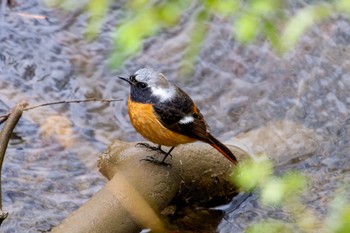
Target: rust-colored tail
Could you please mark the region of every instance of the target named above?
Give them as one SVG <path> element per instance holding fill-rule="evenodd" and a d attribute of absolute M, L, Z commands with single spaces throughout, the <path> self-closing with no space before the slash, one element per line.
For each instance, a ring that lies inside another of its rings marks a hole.
<path fill-rule="evenodd" d="M 222 143 L 214 137 L 209 133 L 208 134 L 208 141 L 207 141 L 210 145 L 216 149 L 222 154 L 229 160 L 233 163 L 236 164 L 238 163 L 238 161 L 237 159 L 229 149 Z"/>

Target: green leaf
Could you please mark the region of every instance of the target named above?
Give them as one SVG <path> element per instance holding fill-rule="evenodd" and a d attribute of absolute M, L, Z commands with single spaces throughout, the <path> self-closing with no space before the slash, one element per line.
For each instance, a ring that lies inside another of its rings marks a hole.
<path fill-rule="evenodd" d="M 249 10 L 254 13 L 261 16 L 272 14 L 278 10 L 278 8 L 280 8 L 282 1 L 278 0 L 252 0 L 250 4 L 250 8 Z"/>
<path fill-rule="evenodd" d="M 244 189 L 249 191 L 259 185 L 266 181 L 266 180 L 272 172 L 272 164 L 269 160 L 264 160 L 259 162 L 255 162 L 251 160 L 247 160 L 240 163 L 235 169 L 231 177 L 231 178 L 236 185 Z"/>
<path fill-rule="evenodd" d="M 144 9 L 146 6 L 150 1 L 146 0 L 131 0 L 127 1 L 128 6 L 132 8 L 137 10 L 138 9 Z"/>
<path fill-rule="evenodd" d="M 350 231 L 350 207 L 348 204 L 348 206 L 344 208 L 341 214 L 339 221 L 338 229 L 336 229 L 335 233 L 349 233 Z"/>
<path fill-rule="evenodd" d="M 231 14 L 235 12 L 239 9 L 240 3 L 238 0 L 219 0 L 221 1 L 213 0 L 204 0 L 203 3 L 207 11 L 209 11 L 214 14 L 227 16 L 225 15 Z"/>
<path fill-rule="evenodd" d="M 261 199 L 264 204 L 277 204 L 281 203 L 285 193 L 285 186 L 282 180 L 277 178 L 271 178 L 263 185 L 261 193 Z"/>
<path fill-rule="evenodd" d="M 264 221 L 254 224 L 253 225 L 248 227 L 246 231 L 248 233 L 282 233 L 280 232 L 286 233 L 290 233 L 294 232 L 290 226 L 289 226 L 284 222 L 276 220 L 266 220 L 268 221 Z"/>
<path fill-rule="evenodd" d="M 337 194 L 331 204 L 331 209 L 329 212 L 329 216 L 327 217 L 326 224 L 328 232 L 341 233 L 346 233 L 350 232 L 350 205 L 347 198 L 348 194 L 348 186 L 347 184 L 345 188 L 344 186 L 341 190 L 338 190 L 339 193 Z"/>
<path fill-rule="evenodd" d="M 262 202 L 266 204 L 281 204 L 284 202 L 291 200 L 295 200 L 294 196 L 295 197 L 299 197 L 301 193 L 305 189 L 306 185 L 306 181 L 305 177 L 295 172 L 290 172 L 280 178 L 276 177 L 271 177 L 263 184 L 261 194 Z"/>
<path fill-rule="evenodd" d="M 158 7 L 154 7 L 153 9 L 153 13 L 157 18 L 157 23 L 158 23 L 162 26 L 167 26 L 167 27 L 175 25 L 178 21 L 184 10 L 187 6 L 188 5 L 184 4 L 180 1 L 176 1 L 174 2 L 168 2 L 165 4 L 163 4 Z"/>
<path fill-rule="evenodd" d="M 342 12 L 344 12 L 350 14 L 350 1 L 348 0 L 338 0 L 336 3 L 336 7 L 337 11 Z"/>
<path fill-rule="evenodd" d="M 71 11 L 83 6 L 88 2 L 85 0 L 67 1 L 69 0 L 44 0 L 43 2 L 49 7 L 59 7 L 67 11 Z"/>
<path fill-rule="evenodd" d="M 301 194 L 305 189 L 307 185 L 307 181 L 305 177 L 300 174 L 296 172 L 290 172 L 286 174 L 285 174 L 282 178 L 285 188 L 285 198 L 289 198 L 292 196 L 297 196 Z"/>
<path fill-rule="evenodd" d="M 92 39 L 96 37 L 104 21 L 104 18 L 106 14 L 107 10 L 109 6 L 109 0 L 89 0 L 87 6 L 87 10 L 90 14 L 89 22 L 86 29 L 86 35 L 88 39 Z"/>
<path fill-rule="evenodd" d="M 269 20 L 266 20 L 264 23 L 264 29 L 263 31 L 265 35 L 269 40 L 272 46 L 278 49 L 280 49 L 280 40 L 278 31 L 275 24 Z"/>
<path fill-rule="evenodd" d="M 113 52 L 111 60 L 110 58 L 111 63 L 110 63 L 112 67 L 119 67 L 126 59 L 140 51 L 142 43 L 144 38 L 156 32 L 159 26 L 155 21 L 154 15 L 151 10 L 146 10 L 141 14 L 140 14 L 135 18 L 130 20 L 126 23 L 121 24 L 117 29 L 115 33 L 115 49 Z"/>
<path fill-rule="evenodd" d="M 247 13 L 242 15 L 238 19 L 235 24 L 235 33 L 238 40 L 243 43 L 248 43 L 252 41 L 257 35 L 260 30 L 260 22 L 259 18 L 252 14 Z"/>
<path fill-rule="evenodd" d="M 316 23 L 329 16 L 333 13 L 333 9 L 331 5 L 327 4 L 321 4 L 317 5 L 310 6 L 298 11 L 298 12 L 295 16 L 291 18 L 285 27 L 281 37 L 282 50 L 285 51 L 294 46 L 302 35 L 304 34 L 306 30 Z"/>

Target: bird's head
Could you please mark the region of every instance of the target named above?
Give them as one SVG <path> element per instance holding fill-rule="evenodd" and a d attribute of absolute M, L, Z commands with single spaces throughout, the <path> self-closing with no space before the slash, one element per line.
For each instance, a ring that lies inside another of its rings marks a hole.
<path fill-rule="evenodd" d="M 131 92 L 130 95 L 132 100 L 135 101 L 145 103 L 152 103 L 156 101 L 160 102 L 164 102 L 170 100 L 174 97 L 176 91 L 174 85 L 169 82 L 163 74 L 158 71 L 151 68 L 144 68 L 135 72 L 135 74 L 129 76 L 129 78 L 119 77 L 120 79 L 129 83 Z"/>

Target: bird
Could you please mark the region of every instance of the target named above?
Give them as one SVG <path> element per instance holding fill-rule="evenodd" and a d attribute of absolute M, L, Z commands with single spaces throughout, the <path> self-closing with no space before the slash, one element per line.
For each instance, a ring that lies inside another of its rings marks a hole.
<path fill-rule="evenodd" d="M 128 115 L 133 126 L 145 139 L 159 145 L 157 147 L 151 146 L 147 143 L 140 143 L 138 144 L 154 150 L 157 150 L 165 154 L 162 160 L 158 160 L 153 157 L 148 157 L 144 160 L 164 165 L 171 165 L 165 162 L 166 158 L 170 155 L 174 148 L 179 145 L 200 141 L 210 144 L 230 161 L 235 164 L 239 163 L 233 153 L 222 143 L 211 134 L 210 129 L 199 109 L 189 95 L 177 86 L 169 81 L 160 71 L 147 67 L 138 70 L 127 78 L 119 76 L 117 77 L 126 82 L 130 85 L 130 93 L 128 99 Z M 162 150 L 161 146 L 171 147 L 167 152 Z"/>

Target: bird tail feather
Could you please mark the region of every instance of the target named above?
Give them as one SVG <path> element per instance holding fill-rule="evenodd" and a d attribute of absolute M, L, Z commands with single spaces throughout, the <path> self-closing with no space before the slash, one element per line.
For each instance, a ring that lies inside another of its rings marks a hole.
<path fill-rule="evenodd" d="M 209 133 L 208 134 L 208 143 L 222 154 L 229 160 L 233 163 L 236 164 L 238 163 L 238 161 L 234 154 L 222 143 Z"/>

